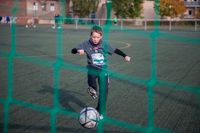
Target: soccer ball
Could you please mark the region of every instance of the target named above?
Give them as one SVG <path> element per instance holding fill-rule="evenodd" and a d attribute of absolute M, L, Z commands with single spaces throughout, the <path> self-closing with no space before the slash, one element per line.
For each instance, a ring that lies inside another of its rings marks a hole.
<path fill-rule="evenodd" d="M 86 107 L 80 111 L 79 118 L 79 122 L 81 125 L 82 126 L 85 128 L 89 128 L 90 129 L 96 127 L 97 124 L 99 120 L 99 114 L 97 110 L 95 108 L 91 107 Z"/>

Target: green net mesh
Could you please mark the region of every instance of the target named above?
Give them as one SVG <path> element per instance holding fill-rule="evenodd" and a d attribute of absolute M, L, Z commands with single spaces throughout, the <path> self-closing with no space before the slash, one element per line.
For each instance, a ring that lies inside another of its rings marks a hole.
<path fill-rule="evenodd" d="M 78 116 L 80 112 L 68 110 L 67 108 L 62 108 L 60 104 L 60 99 L 62 95 L 60 92 L 63 73 L 62 75 L 63 70 L 64 70 L 70 73 L 71 71 L 78 72 L 83 78 L 87 70 L 80 65 L 74 64 L 70 61 L 66 61 L 64 56 L 65 50 L 63 44 L 67 42 L 63 42 L 64 37 L 63 33 L 63 29 L 57 29 L 55 37 L 55 55 L 53 56 L 53 60 L 42 58 L 38 56 L 31 57 L 23 53 L 18 52 L 17 47 L 18 36 L 17 29 L 17 25 L 13 23 L 10 28 L 10 47 L 9 52 L 1 50 L 0 55 L 1 58 L 6 58 L 7 68 L 7 77 L 7 82 L 6 97 L 0 97 L 0 103 L 2 106 L 3 117 L 1 118 L 3 122 L 1 127 L 4 133 L 8 133 L 10 125 L 9 125 L 11 117 L 10 114 L 10 110 L 12 107 L 14 105 L 38 111 L 44 113 L 49 114 L 49 120 L 47 120 L 50 126 L 50 132 L 54 133 L 58 131 L 68 132 L 79 132 L 77 126 L 69 128 L 64 128 L 63 130 L 58 128 L 58 121 L 60 121 L 60 116 L 65 116 L 71 118 L 69 122 L 77 121 Z M 166 81 L 159 78 L 157 72 L 159 71 L 158 64 L 159 59 L 156 55 L 160 52 L 157 50 L 159 41 L 163 38 L 167 40 L 164 41 L 172 41 L 172 43 L 185 43 L 189 45 L 196 46 L 197 50 L 199 48 L 200 40 L 194 37 L 190 38 L 185 38 L 163 32 L 161 33 L 159 28 L 160 24 L 158 21 L 155 21 L 153 27 L 153 31 L 147 34 L 139 30 L 134 30 L 124 29 L 123 34 L 137 35 L 142 36 L 148 39 L 149 43 L 149 52 L 150 64 L 149 69 L 150 71 L 149 78 L 143 78 L 135 76 L 128 74 L 123 74 L 109 69 L 110 75 L 113 79 L 119 80 L 121 84 L 132 84 L 140 86 L 144 86 L 146 94 L 147 115 L 147 121 L 145 125 L 141 125 L 137 123 L 132 123 L 128 121 L 124 120 L 116 119 L 108 116 L 110 115 L 105 113 L 105 118 L 99 122 L 96 132 L 103 133 L 107 125 L 115 126 L 126 129 L 131 132 L 156 133 L 154 132 L 163 133 L 170 133 L 175 131 L 165 128 L 161 128 L 156 126 L 155 119 L 159 116 L 155 116 L 157 105 L 155 105 L 156 97 L 155 93 L 159 93 L 159 87 L 168 89 L 171 91 L 185 92 L 189 94 L 195 94 L 197 97 L 197 106 L 195 106 L 199 112 L 200 93 L 200 89 L 199 84 L 195 85 L 184 85 L 177 82 Z M 41 104 L 32 103 L 25 100 L 21 100 L 14 98 L 14 81 L 15 61 L 20 60 L 30 63 L 33 65 L 38 65 L 51 70 L 52 74 L 52 102 L 52 106 L 45 106 Z M 109 33 L 112 26 L 108 21 L 104 28 L 104 35 L 105 39 L 112 42 L 112 38 Z M 15 1 L 15 4 L 12 10 L 12 15 L 15 16 L 18 11 L 18 1 Z M 193 116 L 198 118 L 195 124 L 197 127 L 199 120 L 199 116 Z M 129 113 L 127 117 L 131 117 L 131 115 L 135 115 Z M 196 71 L 198 75 L 199 70 L 197 67 Z M 71 73 L 71 76 L 69 80 L 74 78 Z M 193 133 L 200 129 L 197 128 L 196 131 L 194 128 Z M 121 95 L 122 99 L 126 99 L 129 97 L 122 97 Z M 80 63 L 85 61 L 80 59 Z M 164 65 L 169 65 L 170 61 L 167 63 Z M 133 57 L 133 60 L 138 57 Z M 114 109 L 110 112 L 115 112 Z M 110 9 L 109 4 L 107 8 Z M 158 15 L 154 17 L 157 19 Z M 145 56 L 144 58 L 139 58 L 145 60 Z M 119 106 L 119 113 L 121 109 Z M 154 1 L 158 3 L 160 1 Z M 108 13 L 107 16 L 111 16 Z M 69 37 L 69 43 L 71 40 Z M 132 69 L 131 67 L 126 69 Z M 178 70 L 175 67 L 174 70 Z M 5 80 L 1 80 L 2 83 Z M 198 79 L 199 75 L 196 76 Z M 172 61 L 176 61 L 175 59 Z M 165 113 L 163 110 L 163 114 Z M 43 131 L 45 132 L 45 128 Z M 82 38 L 81 36 L 78 37 Z"/>

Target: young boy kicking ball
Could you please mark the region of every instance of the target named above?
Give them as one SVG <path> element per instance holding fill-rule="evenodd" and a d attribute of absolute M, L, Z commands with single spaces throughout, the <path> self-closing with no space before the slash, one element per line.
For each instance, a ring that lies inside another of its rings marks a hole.
<path fill-rule="evenodd" d="M 73 54 L 77 54 L 82 55 L 86 54 L 87 58 L 88 80 L 88 92 L 93 99 L 95 99 L 98 97 L 97 94 L 97 81 L 98 79 L 99 91 L 99 95 L 97 108 L 96 108 L 101 115 L 102 113 L 102 106 L 106 106 L 106 102 L 108 91 L 108 85 L 109 81 L 108 72 L 106 71 L 107 65 L 107 56 L 108 54 L 111 55 L 114 53 L 115 53 L 125 58 L 124 59 L 124 60 L 129 62 L 131 58 L 132 57 L 130 57 L 120 50 L 116 48 L 111 47 L 109 43 L 105 42 L 103 39 L 103 32 L 101 27 L 97 26 L 93 26 L 90 33 L 90 38 L 82 43 L 71 51 Z M 103 90 L 99 90 L 102 89 L 105 88 L 105 94 Z M 105 102 L 101 102 L 104 101 L 106 101 Z"/>

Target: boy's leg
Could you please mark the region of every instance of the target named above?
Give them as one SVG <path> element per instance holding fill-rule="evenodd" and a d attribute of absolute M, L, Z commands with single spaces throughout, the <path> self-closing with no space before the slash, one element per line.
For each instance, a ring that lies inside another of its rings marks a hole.
<path fill-rule="evenodd" d="M 96 82 L 97 76 L 89 74 L 88 75 L 88 84 L 89 88 L 88 86 L 88 92 L 93 99 L 96 99 L 97 97 L 97 83 Z"/>
<path fill-rule="evenodd" d="M 102 73 L 99 78 L 99 92 L 98 105 L 96 109 L 97 109 L 100 114 L 100 115 L 105 113 L 106 111 L 106 107 L 108 92 L 108 86 L 109 80 L 108 73 Z"/>

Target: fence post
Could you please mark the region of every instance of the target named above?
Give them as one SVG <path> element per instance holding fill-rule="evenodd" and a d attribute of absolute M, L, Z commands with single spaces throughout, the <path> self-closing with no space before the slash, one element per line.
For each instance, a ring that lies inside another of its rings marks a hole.
<path fill-rule="evenodd" d="M 123 30 L 123 19 L 121 19 L 121 30 Z"/>
<path fill-rule="evenodd" d="M 197 30 L 197 20 L 195 20 L 195 33 Z"/>
<path fill-rule="evenodd" d="M 101 25 L 101 20 L 99 18 L 98 23 L 100 27 Z"/>
<path fill-rule="evenodd" d="M 144 20 L 145 24 L 145 32 L 147 29 L 147 20 L 146 19 Z"/>
<path fill-rule="evenodd" d="M 169 24 L 169 31 L 171 31 L 171 19 L 170 17 Z"/>
<path fill-rule="evenodd" d="M 76 27 L 76 31 L 78 28 L 78 19 L 75 19 Z"/>

